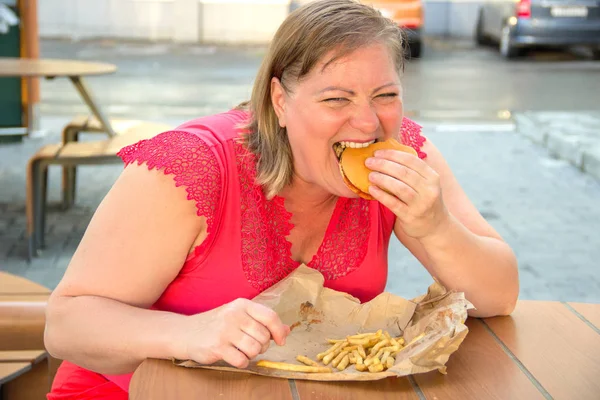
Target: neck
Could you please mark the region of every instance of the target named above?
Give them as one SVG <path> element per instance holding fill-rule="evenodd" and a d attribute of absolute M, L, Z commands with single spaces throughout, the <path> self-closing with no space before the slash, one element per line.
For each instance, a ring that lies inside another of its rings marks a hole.
<path fill-rule="evenodd" d="M 327 208 L 337 200 L 337 196 L 333 195 L 317 185 L 304 181 L 296 175 L 294 175 L 292 183 L 283 189 L 279 195 L 285 199 L 286 208 L 291 212 L 313 209 L 316 210 Z"/>

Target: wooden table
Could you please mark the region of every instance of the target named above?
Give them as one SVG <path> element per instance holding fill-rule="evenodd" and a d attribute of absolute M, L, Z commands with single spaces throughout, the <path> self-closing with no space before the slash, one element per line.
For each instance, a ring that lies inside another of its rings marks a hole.
<path fill-rule="evenodd" d="M 43 399 L 49 388 L 48 375 L 48 354 L 43 350 L 34 350 L 30 351 L 0 351 L 0 398 L 8 400 L 26 400 Z"/>
<path fill-rule="evenodd" d="M 68 77 L 94 116 L 98 119 L 104 130 L 111 136 L 115 136 L 115 133 L 108 119 L 103 112 L 100 106 L 96 101 L 90 89 L 84 82 L 83 76 L 103 75 L 113 73 L 117 70 L 116 65 L 101 63 L 96 63 L 71 60 L 36 59 L 12 58 L 0 57 L 0 77 L 20 77 L 27 78 L 44 77 L 50 79 L 58 77 Z M 28 100 L 28 113 L 31 122 L 34 110 L 32 102 Z M 27 132 L 29 135 L 37 128 L 28 123 Z M 28 93 L 28 98 L 31 98 L 32 93 Z M 30 83 L 27 87 L 31 89 L 32 85 Z"/>
<path fill-rule="evenodd" d="M 37 296 L 44 297 L 50 294 L 51 290 L 39 284 L 19 276 L 0 271 L 0 296 L 2 296 L 6 299 L 10 299 L 13 295 L 16 298 L 20 298 L 23 296 Z"/>
<path fill-rule="evenodd" d="M 600 399 L 600 305 L 594 304 L 529 301 L 520 301 L 512 316 L 486 319 L 471 319 L 467 321 L 470 331 L 460 348 L 449 358 L 447 375 L 433 372 L 400 378 L 391 378 L 380 381 L 331 383 L 271 378 L 247 374 L 177 367 L 164 360 L 147 360 L 136 370 L 130 386 L 130 399 L 160 399 L 292 399 L 296 400 L 319 399 L 416 399 L 562 399 L 569 400 Z"/>

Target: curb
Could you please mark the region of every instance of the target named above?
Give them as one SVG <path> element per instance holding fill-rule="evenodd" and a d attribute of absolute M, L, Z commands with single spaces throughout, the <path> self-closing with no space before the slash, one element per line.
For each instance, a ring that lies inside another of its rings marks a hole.
<path fill-rule="evenodd" d="M 554 125 L 546 124 L 536 118 L 535 113 L 524 113 L 515 115 L 516 132 L 520 133 L 535 143 L 544 147 L 548 150 L 551 155 L 568 162 L 582 171 L 600 180 L 600 119 L 597 128 L 596 135 L 587 135 L 576 128 L 583 128 L 577 122 L 578 114 L 574 112 L 571 118 L 571 122 L 562 125 L 558 124 Z"/>

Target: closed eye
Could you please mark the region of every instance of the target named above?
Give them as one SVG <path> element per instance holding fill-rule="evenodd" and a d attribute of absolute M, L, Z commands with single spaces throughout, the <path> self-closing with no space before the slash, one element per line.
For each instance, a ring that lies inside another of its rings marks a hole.
<path fill-rule="evenodd" d="M 348 101 L 348 99 L 344 98 L 329 98 L 322 101 L 327 102 L 339 102 Z"/>
<path fill-rule="evenodd" d="M 392 93 L 386 93 L 378 95 L 377 97 L 391 97 L 389 98 L 397 97 L 398 95 L 398 93 L 390 92 Z"/>

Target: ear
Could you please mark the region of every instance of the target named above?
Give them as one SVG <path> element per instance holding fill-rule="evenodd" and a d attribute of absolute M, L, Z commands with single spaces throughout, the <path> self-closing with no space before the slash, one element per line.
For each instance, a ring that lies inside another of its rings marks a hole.
<path fill-rule="evenodd" d="M 271 99 L 274 110 L 278 118 L 280 127 L 284 128 L 286 126 L 285 117 L 285 92 L 283 87 L 279 79 L 274 76 L 271 81 Z"/>

